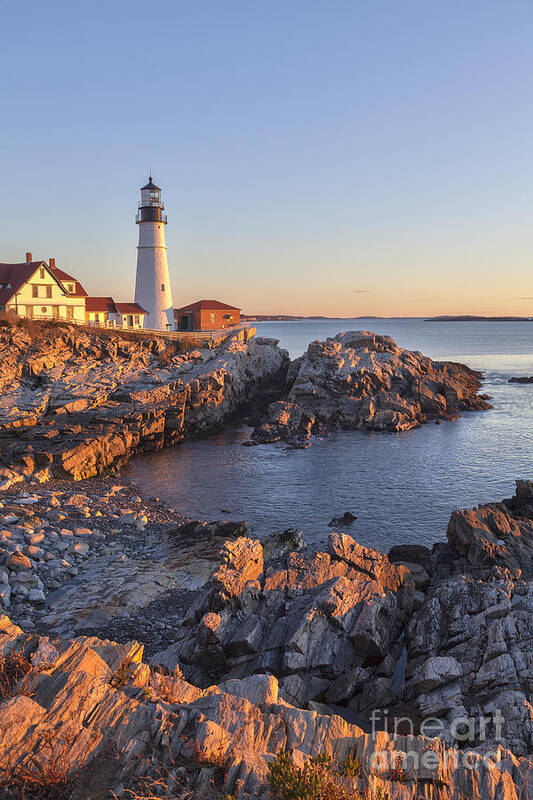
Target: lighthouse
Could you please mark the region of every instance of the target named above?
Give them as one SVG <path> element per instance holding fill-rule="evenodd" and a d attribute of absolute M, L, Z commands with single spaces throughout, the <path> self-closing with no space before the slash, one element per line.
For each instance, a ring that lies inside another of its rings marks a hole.
<path fill-rule="evenodd" d="M 154 184 L 151 175 L 147 184 L 141 188 L 141 197 L 136 218 L 139 228 L 139 232 L 135 296 L 135 302 L 147 311 L 143 327 L 155 330 L 172 330 L 174 326 L 174 313 L 167 258 L 167 251 L 165 239 L 165 227 L 167 220 L 161 200 L 161 189 Z"/>

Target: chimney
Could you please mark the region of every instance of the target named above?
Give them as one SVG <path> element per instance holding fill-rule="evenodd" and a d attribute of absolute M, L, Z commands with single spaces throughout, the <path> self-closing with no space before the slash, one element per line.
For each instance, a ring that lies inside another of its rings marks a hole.
<path fill-rule="evenodd" d="M 31 250 L 30 252 L 26 252 L 26 262 L 27 264 L 32 262 L 32 255 Z"/>
<path fill-rule="evenodd" d="M 49 260 L 49 265 L 50 269 L 55 269 L 55 258 L 50 257 Z"/>

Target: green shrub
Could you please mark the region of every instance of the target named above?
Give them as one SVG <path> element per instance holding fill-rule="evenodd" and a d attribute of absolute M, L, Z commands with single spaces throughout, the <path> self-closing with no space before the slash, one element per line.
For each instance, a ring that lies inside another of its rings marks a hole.
<path fill-rule="evenodd" d="M 361 763 L 355 754 L 348 756 L 345 761 L 342 767 L 342 771 L 345 776 L 353 778 L 357 777 L 360 773 L 361 769 Z"/>
<path fill-rule="evenodd" d="M 341 775 L 338 766 L 329 755 L 323 754 L 308 760 L 301 769 L 295 764 L 291 752 L 284 751 L 279 753 L 269 766 L 268 781 L 275 800 L 360 800 L 358 793 L 345 789 L 342 785 Z"/>

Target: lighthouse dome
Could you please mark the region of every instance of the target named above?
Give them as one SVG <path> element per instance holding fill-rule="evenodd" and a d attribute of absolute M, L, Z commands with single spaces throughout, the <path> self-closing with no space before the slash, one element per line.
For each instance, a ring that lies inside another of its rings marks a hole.
<path fill-rule="evenodd" d="M 160 187 L 156 186 L 153 182 L 152 180 L 152 176 L 149 176 L 149 181 L 145 186 L 141 187 L 141 191 L 147 190 L 154 191 L 161 191 Z"/>

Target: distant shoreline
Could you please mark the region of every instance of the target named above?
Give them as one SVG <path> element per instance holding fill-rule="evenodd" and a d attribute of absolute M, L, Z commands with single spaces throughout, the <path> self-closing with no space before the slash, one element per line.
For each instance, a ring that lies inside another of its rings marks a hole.
<path fill-rule="evenodd" d="M 311 316 L 297 315 L 251 315 L 241 314 L 241 319 L 248 322 L 255 322 L 268 321 L 272 322 L 287 321 L 312 321 L 344 319 L 349 320 L 362 320 L 367 319 L 372 320 L 405 319 L 421 320 L 427 322 L 533 322 L 533 317 L 509 316 L 492 316 L 462 315 L 452 316 L 442 315 L 428 318 L 420 317 L 411 317 L 405 316 L 395 317 L 372 315 L 367 316 L 363 315 L 350 317 L 336 317 L 312 315 Z"/>

